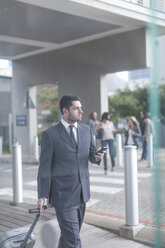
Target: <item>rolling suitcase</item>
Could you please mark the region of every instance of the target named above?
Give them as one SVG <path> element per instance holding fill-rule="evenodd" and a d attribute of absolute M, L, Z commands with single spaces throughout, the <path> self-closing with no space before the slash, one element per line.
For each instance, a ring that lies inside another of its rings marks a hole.
<path fill-rule="evenodd" d="M 1 234 L 0 237 L 0 248 L 30 248 L 34 247 L 35 241 L 35 236 L 33 232 L 33 230 L 40 216 L 40 210 L 38 209 L 31 209 L 30 208 L 29 213 L 37 213 L 37 214 L 31 226 L 29 227 L 21 227 L 13 229 Z M 46 206 L 43 207 L 46 209 Z"/>

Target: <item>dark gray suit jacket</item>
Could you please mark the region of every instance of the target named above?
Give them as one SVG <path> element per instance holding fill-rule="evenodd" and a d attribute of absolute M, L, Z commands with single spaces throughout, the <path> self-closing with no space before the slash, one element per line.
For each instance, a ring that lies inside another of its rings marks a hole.
<path fill-rule="evenodd" d="M 38 198 L 49 197 L 52 205 L 56 208 L 70 208 L 78 206 L 80 199 L 81 195 L 84 203 L 85 203 L 90 199 L 89 180 L 88 161 L 89 159 L 92 163 L 99 164 L 95 157 L 95 153 L 96 149 L 92 131 L 89 126 L 84 124 L 78 123 L 78 145 L 77 150 L 70 136 L 61 122 L 60 121 L 57 125 L 50 128 L 43 132 L 42 136 L 41 151 L 40 161 L 40 165 L 38 173 Z"/>

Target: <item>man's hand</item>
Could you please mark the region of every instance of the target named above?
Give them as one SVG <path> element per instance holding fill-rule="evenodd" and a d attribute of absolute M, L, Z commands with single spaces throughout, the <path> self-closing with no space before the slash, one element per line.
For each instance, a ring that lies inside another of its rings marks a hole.
<path fill-rule="evenodd" d="M 95 156 L 97 160 L 101 160 L 103 158 L 104 154 L 105 152 L 106 154 L 106 151 L 100 152 L 98 152 L 101 148 L 100 147 L 95 151 L 97 152 L 99 153 L 95 154 Z"/>
<path fill-rule="evenodd" d="M 45 198 L 39 198 L 37 204 L 37 206 L 36 207 L 40 209 L 40 213 L 45 212 L 45 209 L 42 207 L 47 204 L 46 203 L 47 199 Z"/>

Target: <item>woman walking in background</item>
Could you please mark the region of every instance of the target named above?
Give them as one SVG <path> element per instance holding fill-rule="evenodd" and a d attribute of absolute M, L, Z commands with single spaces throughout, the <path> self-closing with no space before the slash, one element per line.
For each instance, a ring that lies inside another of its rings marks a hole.
<path fill-rule="evenodd" d="M 138 149 L 139 146 L 139 140 L 141 136 L 141 134 L 140 127 L 138 122 L 134 116 L 130 116 L 127 121 L 128 123 L 125 127 L 125 145 L 133 145 L 137 146 Z"/>
<path fill-rule="evenodd" d="M 114 125 L 112 121 L 110 121 L 110 114 L 108 112 L 104 112 L 102 115 L 101 123 L 99 128 L 97 129 L 103 129 L 103 134 L 101 142 L 102 146 L 102 147 L 109 146 L 109 150 L 111 161 L 112 166 L 111 171 L 114 171 L 115 164 L 114 155 L 114 138 L 113 133 L 116 132 Z M 107 163 L 107 155 L 105 152 L 104 157 L 104 172 L 106 176 L 108 168 Z"/>

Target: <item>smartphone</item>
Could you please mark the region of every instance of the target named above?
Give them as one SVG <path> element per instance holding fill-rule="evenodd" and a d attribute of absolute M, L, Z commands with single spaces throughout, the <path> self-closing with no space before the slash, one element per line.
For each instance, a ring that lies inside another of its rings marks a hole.
<path fill-rule="evenodd" d="M 96 153 L 96 154 L 101 153 L 107 150 L 108 148 L 108 146 L 104 147 L 103 147 L 99 149 Z"/>

